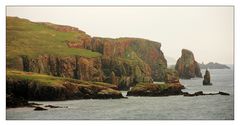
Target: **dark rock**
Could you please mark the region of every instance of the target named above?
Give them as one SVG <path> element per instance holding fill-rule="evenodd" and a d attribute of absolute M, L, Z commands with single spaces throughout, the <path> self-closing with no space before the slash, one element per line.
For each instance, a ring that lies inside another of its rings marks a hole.
<path fill-rule="evenodd" d="M 229 95 L 231 94 L 224 92 L 220 92 L 219 90 L 219 94 L 222 95 Z"/>
<path fill-rule="evenodd" d="M 41 111 L 48 110 L 42 107 L 35 107 L 34 111 Z"/>
<path fill-rule="evenodd" d="M 54 106 L 54 105 L 45 105 L 44 107 L 49 107 L 49 108 L 64 108 L 60 106 Z M 65 107 L 64 107 L 65 108 Z"/>
<path fill-rule="evenodd" d="M 28 100 L 22 97 L 14 95 L 13 93 L 9 93 L 11 94 L 7 94 L 6 97 L 6 104 L 7 108 L 18 107 L 23 107 L 28 105 Z"/>
<path fill-rule="evenodd" d="M 177 60 L 176 66 L 175 64 L 175 69 L 176 69 L 178 73 L 180 78 L 184 79 L 188 79 L 196 77 L 202 77 L 202 75 L 200 69 L 199 64 L 195 61 L 194 56 L 192 52 L 186 49 L 182 49 L 182 53 L 181 57 Z"/>
<path fill-rule="evenodd" d="M 192 97 L 197 95 L 194 94 L 190 94 L 186 92 L 182 94 L 184 95 L 182 96 Z"/>
<path fill-rule="evenodd" d="M 210 81 L 210 72 L 206 69 L 203 82 L 203 85 L 212 85 L 212 83 Z"/>
<path fill-rule="evenodd" d="M 203 92 L 204 91 L 199 91 L 194 93 L 196 97 L 197 96 L 200 95 L 204 95 Z"/>

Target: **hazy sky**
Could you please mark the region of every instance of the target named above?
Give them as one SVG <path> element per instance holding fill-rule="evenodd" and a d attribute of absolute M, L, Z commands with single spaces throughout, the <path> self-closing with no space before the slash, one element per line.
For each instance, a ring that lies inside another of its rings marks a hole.
<path fill-rule="evenodd" d="M 108 37 L 116 38 L 121 37 L 138 37 L 160 42 L 162 45 L 162 50 L 165 56 L 172 57 L 176 59 L 180 57 L 182 47 L 193 51 L 195 58 L 198 62 L 208 62 L 212 61 L 221 63 L 232 64 L 233 62 L 233 7 L 174 7 L 7 7 L 7 16 L 16 16 L 29 19 L 32 21 L 43 22 L 49 22 L 59 24 L 74 26 L 84 31 L 91 36 Z"/>

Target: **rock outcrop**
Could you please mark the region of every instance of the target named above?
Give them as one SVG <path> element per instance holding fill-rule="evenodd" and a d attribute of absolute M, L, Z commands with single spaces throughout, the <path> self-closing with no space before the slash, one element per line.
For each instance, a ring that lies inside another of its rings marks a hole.
<path fill-rule="evenodd" d="M 8 71 L 7 74 L 7 96 L 11 94 L 15 96 L 20 97 L 26 100 L 34 100 L 47 101 L 57 100 L 80 99 L 108 99 L 123 98 L 123 97 L 120 91 L 114 89 L 118 88 L 117 87 L 110 84 L 84 81 L 66 78 L 55 77 L 46 75 L 39 74 L 28 72 L 12 71 Z M 10 103 L 8 99 L 7 98 L 7 103 Z"/>
<path fill-rule="evenodd" d="M 176 66 L 175 64 L 175 69 L 176 69 L 178 73 L 180 78 L 184 79 L 188 79 L 196 77 L 202 77 L 202 75 L 200 69 L 199 64 L 195 61 L 194 56 L 192 52 L 186 49 L 182 49 L 182 53 L 181 57 L 177 60 Z"/>
<path fill-rule="evenodd" d="M 212 83 L 210 81 L 210 72 L 206 69 L 203 82 L 203 85 L 212 85 Z"/>
<path fill-rule="evenodd" d="M 183 94 L 182 89 L 184 89 L 184 86 L 180 84 L 137 84 L 136 86 L 131 88 L 131 90 L 127 92 L 127 96 L 162 96 L 177 95 L 181 95 Z"/>

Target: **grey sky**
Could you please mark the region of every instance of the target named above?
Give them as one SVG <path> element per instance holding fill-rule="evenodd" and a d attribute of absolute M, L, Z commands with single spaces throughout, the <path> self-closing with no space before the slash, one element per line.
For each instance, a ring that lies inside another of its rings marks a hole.
<path fill-rule="evenodd" d="M 32 21 L 45 22 L 74 26 L 84 31 L 91 36 L 108 37 L 116 38 L 121 37 L 139 37 L 160 42 L 165 56 L 172 57 L 176 59 L 180 57 L 182 47 L 193 51 L 195 58 L 198 62 L 210 62 L 210 61 L 229 64 L 233 64 L 233 7 L 7 7 L 7 16 L 16 16 L 29 19 Z"/>

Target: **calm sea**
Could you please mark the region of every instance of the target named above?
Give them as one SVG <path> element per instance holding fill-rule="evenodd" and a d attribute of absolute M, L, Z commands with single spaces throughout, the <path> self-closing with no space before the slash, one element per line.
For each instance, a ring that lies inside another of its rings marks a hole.
<path fill-rule="evenodd" d="M 103 119 L 118 119 L 123 120 L 127 119 L 132 120 L 136 119 L 139 120 L 143 120 L 147 119 L 154 120 L 169 120 L 174 119 L 178 120 L 183 119 L 193 119 L 230 120 L 234 119 L 234 77 L 232 69 L 216 69 L 214 70 L 210 70 L 213 86 L 202 86 L 202 78 L 197 78 L 189 80 L 181 80 L 181 83 L 187 88 L 183 91 L 191 92 L 202 91 L 208 93 L 221 91 L 230 93 L 230 96 L 220 96 L 222 95 L 206 96 L 188 97 L 180 96 L 158 97 L 128 97 L 128 99 L 121 99 L 99 100 L 71 100 L 67 101 L 35 102 L 46 105 L 50 104 L 60 106 L 68 106 L 68 108 L 53 108 L 46 111 L 33 111 L 33 108 L 29 108 L 25 107 L 21 108 L 12 108 L 6 110 L 6 119 L 29 119 L 33 120 L 40 119 L 87 119 L 87 120 L 92 119 L 96 120 Z M 202 70 L 203 75 L 206 70 Z M 126 91 L 122 93 L 126 96 Z"/>

